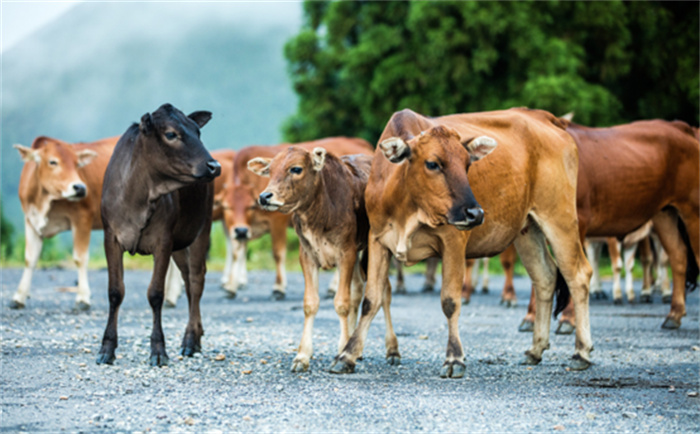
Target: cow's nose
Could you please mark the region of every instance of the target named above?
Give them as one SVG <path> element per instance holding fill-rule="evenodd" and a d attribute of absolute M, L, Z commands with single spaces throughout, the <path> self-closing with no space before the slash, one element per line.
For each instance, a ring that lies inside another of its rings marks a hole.
<path fill-rule="evenodd" d="M 84 184 L 73 184 L 73 187 L 75 194 L 76 197 L 85 197 L 87 192 L 86 187 Z"/>
<path fill-rule="evenodd" d="M 259 201 L 260 205 L 269 205 L 271 199 L 273 195 L 273 193 L 269 192 L 264 192 L 259 195 Z"/>
<path fill-rule="evenodd" d="M 240 240 L 247 239 L 248 229 L 245 227 L 235 227 L 234 231 L 236 238 L 236 239 Z"/>
<path fill-rule="evenodd" d="M 206 165 L 209 175 L 214 177 L 218 176 L 221 172 L 221 165 L 215 160 L 209 160 Z"/>
<path fill-rule="evenodd" d="M 471 227 L 473 226 L 477 226 L 483 223 L 484 216 L 484 212 L 482 208 L 478 207 L 473 207 L 475 208 L 470 208 L 466 210 L 466 220 L 467 224 Z"/>

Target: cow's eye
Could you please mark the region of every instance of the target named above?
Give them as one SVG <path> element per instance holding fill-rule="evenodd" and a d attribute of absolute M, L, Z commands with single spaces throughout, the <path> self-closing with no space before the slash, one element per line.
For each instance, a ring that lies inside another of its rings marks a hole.
<path fill-rule="evenodd" d="M 163 135 L 169 140 L 174 140 L 177 136 L 177 134 L 173 132 L 167 132 Z"/>
<path fill-rule="evenodd" d="M 49 160 L 49 165 L 52 166 L 58 166 L 58 161 L 54 159 L 50 159 L 52 160 Z"/>
<path fill-rule="evenodd" d="M 290 169 L 290 173 L 295 174 L 301 174 L 303 170 L 303 168 L 299 166 L 295 166 L 291 168 Z"/>
<path fill-rule="evenodd" d="M 434 171 L 439 170 L 440 167 L 438 163 L 433 161 L 426 161 L 425 163 L 425 167 L 429 170 Z"/>

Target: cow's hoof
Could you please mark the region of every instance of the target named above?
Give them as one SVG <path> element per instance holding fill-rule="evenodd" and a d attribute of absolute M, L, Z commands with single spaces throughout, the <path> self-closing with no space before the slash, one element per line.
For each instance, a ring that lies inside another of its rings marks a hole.
<path fill-rule="evenodd" d="M 272 291 L 271 299 L 274 301 L 281 301 L 285 299 L 286 297 L 286 293 L 277 289 L 276 289 Z"/>
<path fill-rule="evenodd" d="M 670 295 L 666 295 L 662 296 L 662 303 L 665 304 L 670 304 L 672 299 L 672 296 Z"/>
<path fill-rule="evenodd" d="M 173 302 L 169 300 L 164 300 L 164 307 L 167 308 L 171 309 L 176 307 L 176 303 Z"/>
<path fill-rule="evenodd" d="M 183 346 L 180 351 L 180 355 L 184 357 L 193 357 L 195 353 L 200 352 L 201 352 L 201 347 L 197 345 L 186 345 L 188 346 Z"/>
<path fill-rule="evenodd" d="M 226 289 L 225 292 L 225 297 L 232 300 L 236 298 L 237 296 L 237 292 Z"/>
<path fill-rule="evenodd" d="M 401 364 L 401 356 L 397 353 L 391 353 L 393 354 L 389 354 L 386 356 L 386 360 L 389 365 L 397 366 Z"/>
<path fill-rule="evenodd" d="M 561 321 L 558 326 L 555 332 L 555 334 L 562 335 L 568 335 L 572 334 L 575 330 L 575 326 L 570 323 L 571 322 L 565 321 Z"/>
<path fill-rule="evenodd" d="M 672 318 L 667 317 L 662 326 L 663 329 L 676 329 L 680 328 L 681 324 L 679 320 L 676 320 Z"/>
<path fill-rule="evenodd" d="M 500 304 L 506 307 L 507 308 L 512 308 L 517 307 L 517 300 L 507 300 L 501 299 L 501 300 Z"/>
<path fill-rule="evenodd" d="M 541 358 L 539 358 L 533 355 L 530 351 L 526 351 L 525 353 L 525 357 L 521 360 L 520 365 L 533 366 L 537 365 L 541 362 Z"/>
<path fill-rule="evenodd" d="M 9 304 L 9 308 L 17 310 L 18 309 L 23 309 L 25 308 L 25 304 L 17 301 L 16 300 L 12 300 Z"/>
<path fill-rule="evenodd" d="M 169 364 L 169 357 L 165 353 L 163 354 L 155 355 L 151 355 L 149 362 L 150 367 L 151 366 L 155 366 L 159 367 L 166 366 Z"/>
<path fill-rule="evenodd" d="M 98 354 L 98 356 L 96 360 L 96 364 L 100 365 L 103 364 L 113 365 L 115 358 L 115 356 L 113 352 L 109 352 L 105 353 L 102 353 Z"/>
<path fill-rule="evenodd" d="M 616 305 L 621 305 L 623 304 L 623 300 L 620 298 L 616 298 L 613 300 L 613 304 Z"/>
<path fill-rule="evenodd" d="M 445 362 L 441 368 L 439 374 L 441 378 L 462 378 L 466 371 L 466 366 L 463 362 L 459 361 L 453 361 L 449 362 Z"/>
<path fill-rule="evenodd" d="M 348 360 L 343 360 L 336 358 L 330 368 L 330 373 L 337 374 L 347 374 L 354 373 L 355 369 L 355 363 L 351 362 Z"/>
<path fill-rule="evenodd" d="M 643 294 L 641 295 L 640 296 L 640 303 L 651 304 L 652 302 L 652 296 L 650 295 Z"/>
<path fill-rule="evenodd" d="M 336 291 L 331 289 L 328 289 L 325 296 L 326 299 L 332 299 L 335 297 L 336 293 Z"/>
<path fill-rule="evenodd" d="M 90 304 L 83 301 L 79 301 L 78 303 L 77 301 L 74 307 L 74 311 L 78 312 L 82 312 L 89 311 L 91 306 Z"/>
<path fill-rule="evenodd" d="M 578 355 L 574 355 L 570 361 L 568 365 L 569 369 L 575 371 L 582 371 L 588 369 L 592 364 L 591 362 L 585 359 Z"/>
<path fill-rule="evenodd" d="M 301 358 L 297 356 L 293 361 L 291 368 L 291 372 L 297 373 L 301 372 L 305 372 L 309 369 L 310 363 L 308 359 L 302 358 Z"/>
<path fill-rule="evenodd" d="M 591 297 L 596 300 L 604 300 L 608 299 L 608 298 L 607 294 L 603 291 L 602 290 L 600 291 L 596 291 L 591 293 Z"/>
<path fill-rule="evenodd" d="M 631 305 L 633 305 L 637 303 L 636 299 L 634 298 L 628 298 L 628 303 Z"/>
<path fill-rule="evenodd" d="M 489 292 L 489 288 L 485 286 L 483 288 L 482 286 L 481 293 L 484 294 L 488 294 Z"/>
<path fill-rule="evenodd" d="M 464 305 L 468 305 L 470 303 L 470 299 L 464 298 L 462 300 L 462 304 Z"/>
<path fill-rule="evenodd" d="M 430 293 L 435 291 L 434 285 L 431 285 L 426 283 L 426 284 L 423 285 L 421 292 L 426 293 Z"/>
<path fill-rule="evenodd" d="M 524 319 L 521 323 L 518 329 L 519 332 L 533 332 L 534 330 L 534 322 Z"/>
<path fill-rule="evenodd" d="M 403 295 L 407 294 L 407 291 L 405 285 L 400 285 L 402 286 L 397 286 L 394 293 L 399 295 Z"/>

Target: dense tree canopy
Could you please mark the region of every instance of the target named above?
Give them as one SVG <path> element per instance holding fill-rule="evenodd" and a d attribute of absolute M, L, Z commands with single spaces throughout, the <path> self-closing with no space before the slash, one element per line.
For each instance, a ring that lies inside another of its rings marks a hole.
<path fill-rule="evenodd" d="M 557 114 L 575 111 L 577 122 L 597 127 L 646 118 L 682 119 L 692 124 L 698 123 L 699 76 L 698 2 L 425 2 L 307 1 L 304 5 L 305 23 L 299 33 L 285 44 L 285 54 L 295 90 L 299 96 L 298 110 L 282 127 L 287 140 L 296 141 L 341 134 L 358 135 L 375 142 L 392 112 L 408 107 L 429 116 L 500 109 L 521 106 L 545 109 Z"/>

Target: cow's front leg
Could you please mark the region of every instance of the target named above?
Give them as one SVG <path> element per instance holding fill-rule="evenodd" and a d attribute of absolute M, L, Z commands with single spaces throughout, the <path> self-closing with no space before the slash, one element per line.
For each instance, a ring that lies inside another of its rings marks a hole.
<path fill-rule="evenodd" d="M 189 311 L 189 318 L 182 344 L 181 355 L 192 357 L 195 353 L 201 352 L 201 337 L 205 334 L 201 320 L 200 303 L 205 284 L 205 278 L 207 269 L 206 264 L 206 257 L 210 244 L 210 237 L 208 236 L 211 226 L 211 221 L 209 221 L 196 240 L 186 250 L 189 255 L 189 274 L 188 278 L 189 284 L 187 288 Z"/>
<path fill-rule="evenodd" d="M 123 251 L 117 242 L 115 237 L 107 226 L 104 230 L 104 245 L 108 268 L 108 285 L 109 315 L 107 325 L 104 333 L 101 347 L 96 362 L 98 364 L 113 364 L 115 357 L 115 351 L 118 345 L 118 340 L 117 327 L 119 307 L 124 297 L 125 290 L 123 280 Z"/>
<path fill-rule="evenodd" d="M 273 300 L 284 300 L 286 297 L 286 287 L 287 283 L 286 274 L 286 244 L 287 240 L 286 225 L 286 220 L 283 221 L 275 221 L 271 226 L 271 235 L 273 251 L 273 255 L 276 267 L 276 279 L 273 288 L 272 296 Z"/>
<path fill-rule="evenodd" d="M 90 231 L 92 223 L 92 216 L 90 215 L 72 222 L 72 228 L 74 247 L 73 258 L 78 270 L 78 281 L 77 294 L 75 306 L 76 310 L 82 311 L 90 309 L 91 292 L 89 287 L 88 278 L 89 247 L 90 237 Z"/>
<path fill-rule="evenodd" d="M 448 324 L 448 340 L 445 360 L 439 375 L 444 378 L 462 378 L 466 372 L 465 357 L 459 334 L 459 318 L 461 307 L 461 294 L 465 271 L 463 255 L 466 246 L 465 242 L 453 242 L 447 244 L 443 252 L 443 275 L 441 295 L 441 305 Z"/>
<path fill-rule="evenodd" d="M 302 337 L 297 354 L 293 361 L 291 368 L 292 372 L 302 372 L 308 370 L 311 357 L 313 353 L 312 334 L 314 320 L 319 308 L 320 302 L 318 290 L 318 265 L 306 253 L 303 247 L 300 246 L 300 262 L 304 277 L 305 284 L 303 304 L 304 316 L 305 316 Z M 341 339 L 342 337 L 342 319 L 341 321 Z"/>
<path fill-rule="evenodd" d="M 29 296 L 33 272 L 39 259 L 41 253 L 43 242 L 42 238 L 26 219 L 25 221 L 25 266 L 21 280 L 9 306 L 13 309 L 20 309 L 25 307 L 26 301 Z"/>
<path fill-rule="evenodd" d="M 338 352 L 340 352 L 347 342 L 350 333 L 349 322 L 351 303 L 351 295 L 355 265 L 357 261 L 357 255 L 356 250 L 351 248 L 346 250 L 347 253 L 342 257 L 338 266 L 339 278 L 339 282 L 338 289 L 334 298 L 334 306 L 340 322 L 340 334 L 338 344 Z M 356 321 L 357 317 L 355 313 L 354 320 Z M 354 323 L 352 328 L 354 331 Z"/>
<path fill-rule="evenodd" d="M 229 298 L 236 298 L 238 290 L 242 289 L 247 283 L 246 255 L 247 253 L 247 241 L 233 238 L 231 240 L 233 262 L 226 282 L 223 286 Z"/>
<path fill-rule="evenodd" d="M 340 354 L 336 356 L 330 370 L 331 373 L 350 373 L 354 372 L 356 361 L 362 354 L 365 340 L 372 320 L 382 305 L 384 291 L 390 290 L 388 275 L 391 255 L 389 250 L 378 242 L 376 234 L 370 232 L 369 239 L 369 252 L 368 277 L 362 309 L 361 317 L 357 327 Z"/>
<path fill-rule="evenodd" d="M 224 269 L 220 281 L 222 287 L 227 283 L 230 276 L 233 263 L 233 257 L 232 244 L 230 232 L 224 220 L 222 222 L 222 229 L 224 233 L 226 248 Z"/>
<path fill-rule="evenodd" d="M 169 241 L 164 242 L 158 252 L 154 253 L 154 268 L 152 278 L 147 292 L 147 296 L 153 313 L 153 324 L 151 338 L 151 347 L 150 366 L 163 366 L 168 364 L 168 357 L 165 348 L 165 342 L 162 328 L 161 317 L 165 288 L 164 290 L 165 279 L 170 262 L 171 250 Z"/>
<path fill-rule="evenodd" d="M 426 260 L 426 264 L 425 281 L 421 292 L 432 292 L 435 290 L 436 280 L 436 276 L 437 268 L 439 264 L 439 258 L 429 258 Z"/>

